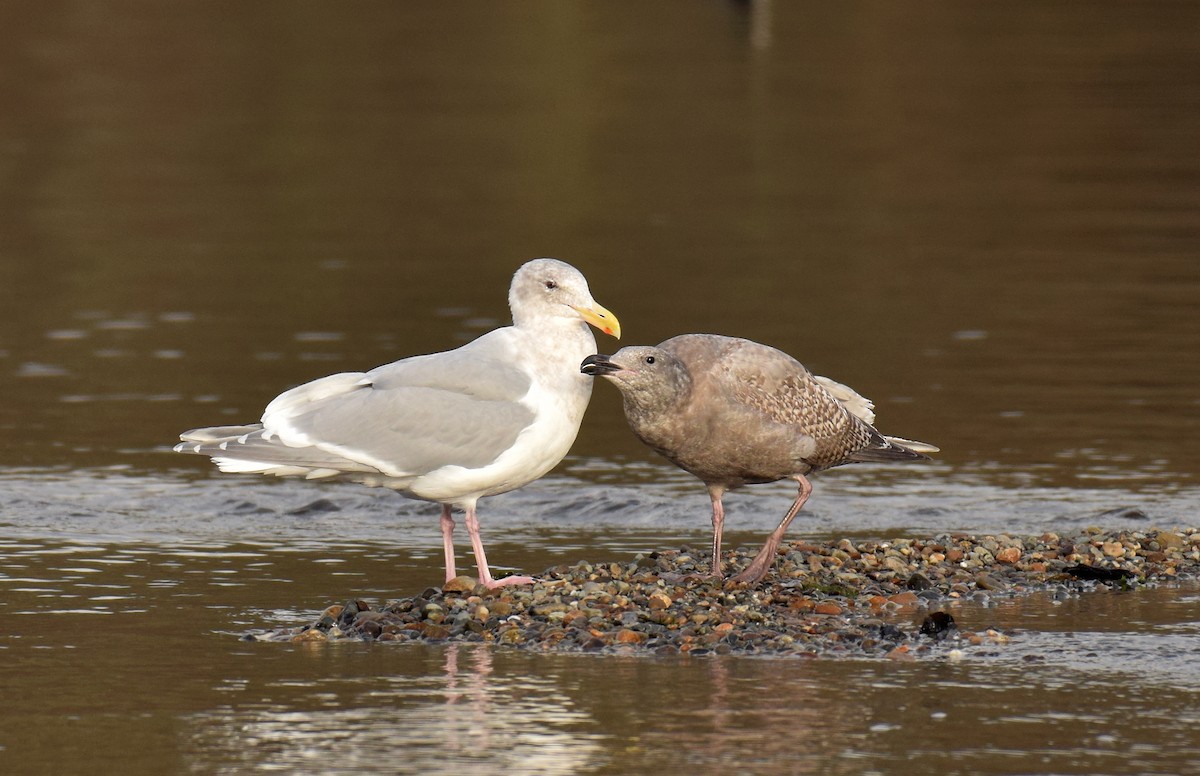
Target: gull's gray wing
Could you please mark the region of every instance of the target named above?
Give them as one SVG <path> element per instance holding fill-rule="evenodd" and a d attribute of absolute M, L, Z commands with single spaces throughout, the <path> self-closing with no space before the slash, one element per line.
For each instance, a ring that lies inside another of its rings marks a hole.
<path fill-rule="evenodd" d="M 500 329 L 453 351 L 409 358 L 362 373 L 335 374 L 291 389 L 269 403 L 260 426 L 230 428 L 244 433 L 220 441 L 204 429 L 188 432 L 184 440 L 202 442 L 194 451 L 230 459 L 336 471 L 377 471 L 392 477 L 418 476 L 448 465 L 479 468 L 494 462 L 534 420 L 534 410 L 520 402 L 533 383 L 533 375 L 521 367 L 509 330 Z"/>
<path fill-rule="evenodd" d="M 534 377 L 520 367 L 506 334 L 511 330 L 500 329 L 456 350 L 401 360 L 360 375 L 337 375 L 288 391 L 270 404 L 262 420 L 267 432 L 277 434 L 285 444 L 307 444 L 374 467 L 391 476 L 419 475 L 450 464 L 474 469 L 490 464 L 512 445 L 520 433 L 533 422 L 534 412 L 521 403 Z"/>

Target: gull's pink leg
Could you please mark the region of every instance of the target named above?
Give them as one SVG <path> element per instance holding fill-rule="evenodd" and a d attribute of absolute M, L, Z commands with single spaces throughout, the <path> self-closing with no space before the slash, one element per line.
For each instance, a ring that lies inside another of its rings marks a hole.
<path fill-rule="evenodd" d="M 712 505 L 712 524 L 713 530 L 712 553 L 712 576 L 717 579 L 722 579 L 721 548 L 723 531 L 724 513 L 722 499 L 724 488 L 718 485 L 709 485 L 708 489 Z"/>
<path fill-rule="evenodd" d="M 508 585 L 525 584 L 531 584 L 535 582 L 534 577 L 513 575 L 497 580 L 492 578 L 486 557 L 479 529 L 479 525 L 474 504 L 466 506 L 466 525 L 472 544 L 480 576 L 480 582 L 486 587 L 490 589 Z"/>
<path fill-rule="evenodd" d="M 739 582 L 756 583 L 762 580 L 766 575 L 773 563 L 776 552 L 787 527 L 805 503 L 812 491 L 811 483 L 802 475 L 794 475 L 799 484 L 799 494 L 789 510 L 778 526 L 768 538 L 763 547 L 748 566 L 733 579 Z"/>
<path fill-rule="evenodd" d="M 455 555 L 452 536 L 455 523 L 452 517 L 450 504 L 443 504 L 440 522 L 443 537 L 446 579 L 447 583 L 456 577 Z"/>

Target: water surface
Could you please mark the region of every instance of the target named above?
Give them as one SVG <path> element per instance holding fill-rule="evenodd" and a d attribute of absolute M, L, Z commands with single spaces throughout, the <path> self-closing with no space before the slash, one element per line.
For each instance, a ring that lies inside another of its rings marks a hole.
<path fill-rule="evenodd" d="M 937 443 L 945 451 L 930 465 L 849 468 L 821 475 L 794 535 L 882 537 L 956 531 L 1012 534 L 1194 525 L 1200 502 L 1200 394 L 1200 155 L 1200 13 L 1192 3 L 802 4 L 757 2 L 475 4 L 457 9 L 312 4 L 40 3 L 0 26 L 0 565 L 0 771 L 15 772 L 422 771 L 824 773 L 1183 773 L 1197 760 L 1195 586 L 963 605 L 959 620 L 1012 632 L 1014 642 L 986 653 L 916 663 L 558 656 L 485 649 L 240 643 L 242 632 L 302 622 L 332 602 L 414 594 L 440 579 L 436 508 L 365 488 L 221 476 L 205 461 L 168 452 L 181 429 L 255 419 L 280 390 L 316 377 L 452 347 L 506 321 L 505 287 L 522 260 L 554 254 L 583 269 L 597 299 L 620 315 L 628 343 L 653 343 L 682 332 L 711 331 L 767 341 L 875 400 L 882 431 Z M 482 504 L 483 528 L 496 566 L 535 572 L 555 564 L 707 542 L 708 502 L 701 486 L 644 450 L 624 426 L 617 393 L 600 384 L 572 455 L 545 480 Z M 784 483 L 730 496 L 730 544 L 760 542 L 792 497 Z"/>

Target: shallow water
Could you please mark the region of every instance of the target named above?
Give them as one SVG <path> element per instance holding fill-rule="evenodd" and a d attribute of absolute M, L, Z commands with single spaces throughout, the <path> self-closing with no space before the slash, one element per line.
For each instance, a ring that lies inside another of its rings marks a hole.
<path fill-rule="evenodd" d="M 244 644 L 244 631 L 301 623 L 332 602 L 412 594 L 440 580 L 436 508 L 365 488 L 221 476 L 205 461 L 168 452 L 180 429 L 254 419 L 279 390 L 318 376 L 455 346 L 504 321 L 507 278 L 525 258 L 557 254 L 585 271 L 597 299 L 620 315 L 628 343 L 652 343 L 684 331 L 718 331 L 771 343 L 876 400 L 880 429 L 942 446 L 932 465 L 847 468 L 819 475 L 794 537 L 883 537 L 957 531 L 1018 534 L 1196 524 L 1199 510 L 1200 256 L 1200 13 L 1193 4 L 792 4 L 788 3 L 478 4 L 469 9 L 332 9 L 320 4 L 40 4 L 0 28 L 0 589 L 0 772 L 33 773 L 118 767 L 127 772 L 518 770 L 524 772 L 1183 773 L 1197 760 L 1196 586 L 961 604 L 960 622 L 1006 629 L 1015 640 L 990 652 L 916 663 L 556 656 L 454 647 Z M 708 542 L 708 500 L 698 483 L 647 453 L 626 429 L 615 392 L 600 384 L 572 455 L 549 478 L 481 506 L 490 559 L 500 568 L 535 572 L 555 564 Z M 728 545 L 759 543 L 793 497 L 783 483 L 731 494 Z"/>
<path fill-rule="evenodd" d="M 1058 601 L 1048 594 L 952 604 L 951 611 L 965 629 L 999 628 L 1013 637 L 1011 644 L 912 663 L 857 660 L 546 655 L 472 646 L 246 643 L 236 637 L 253 629 L 298 624 L 339 594 L 382 601 L 392 587 L 415 589 L 428 575 L 430 554 L 391 545 L 281 538 L 235 543 L 206 540 L 80 544 L 47 539 L 5 541 L 0 569 L 6 697 L 26 699 L 0 712 L 6 737 L 2 755 L 22 772 L 70 771 L 83 761 L 128 772 L 283 770 L 410 772 L 468 767 L 550 774 L 734 769 L 739 772 L 1013 773 L 1185 772 L 1197 756 L 1198 627 L 1194 614 L 1200 591 L 1195 583 L 1114 592 L 1103 589 Z M 560 541 L 555 551 L 572 556 L 597 553 L 591 543 L 567 547 Z M 913 624 L 922 612 L 904 609 L 895 617 Z"/>

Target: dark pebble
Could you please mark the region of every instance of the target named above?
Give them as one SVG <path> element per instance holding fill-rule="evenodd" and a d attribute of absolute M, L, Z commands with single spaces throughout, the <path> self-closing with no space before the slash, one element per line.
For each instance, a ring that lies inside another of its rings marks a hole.
<path fill-rule="evenodd" d="M 914 573 L 906 580 L 906 586 L 911 590 L 927 590 L 933 587 L 932 581 L 927 577 L 920 573 Z"/>
<path fill-rule="evenodd" d="M 1064 569 L 1066 573 L 1078 579 L 1085 580 L 1108 582 L 1114 582 L 1133 578 L 1137 575 L 1132 572 L 1124 569 L 1096 567 L 1079 564 Z"/>
<path fill-rule="evenodd" d="M 954 630 L 957 626 L 953 616 L 946 612 L 939 611 L 932 613 L 925 618 L 921 624 L 919 632 L 923 635 L 929 636 L 937 640 L 942 640 L 946 638 L 950 631 Z"/>
<path fill-rule="evenodd" d="M 357 615 L 361 612 L 371 611 L 367 603 L 357 600 L 352 600 L 344 604 L 342 609 L 337 618 L 337 624 L 344 629 L 351 623 L 355 621 Z"/>

